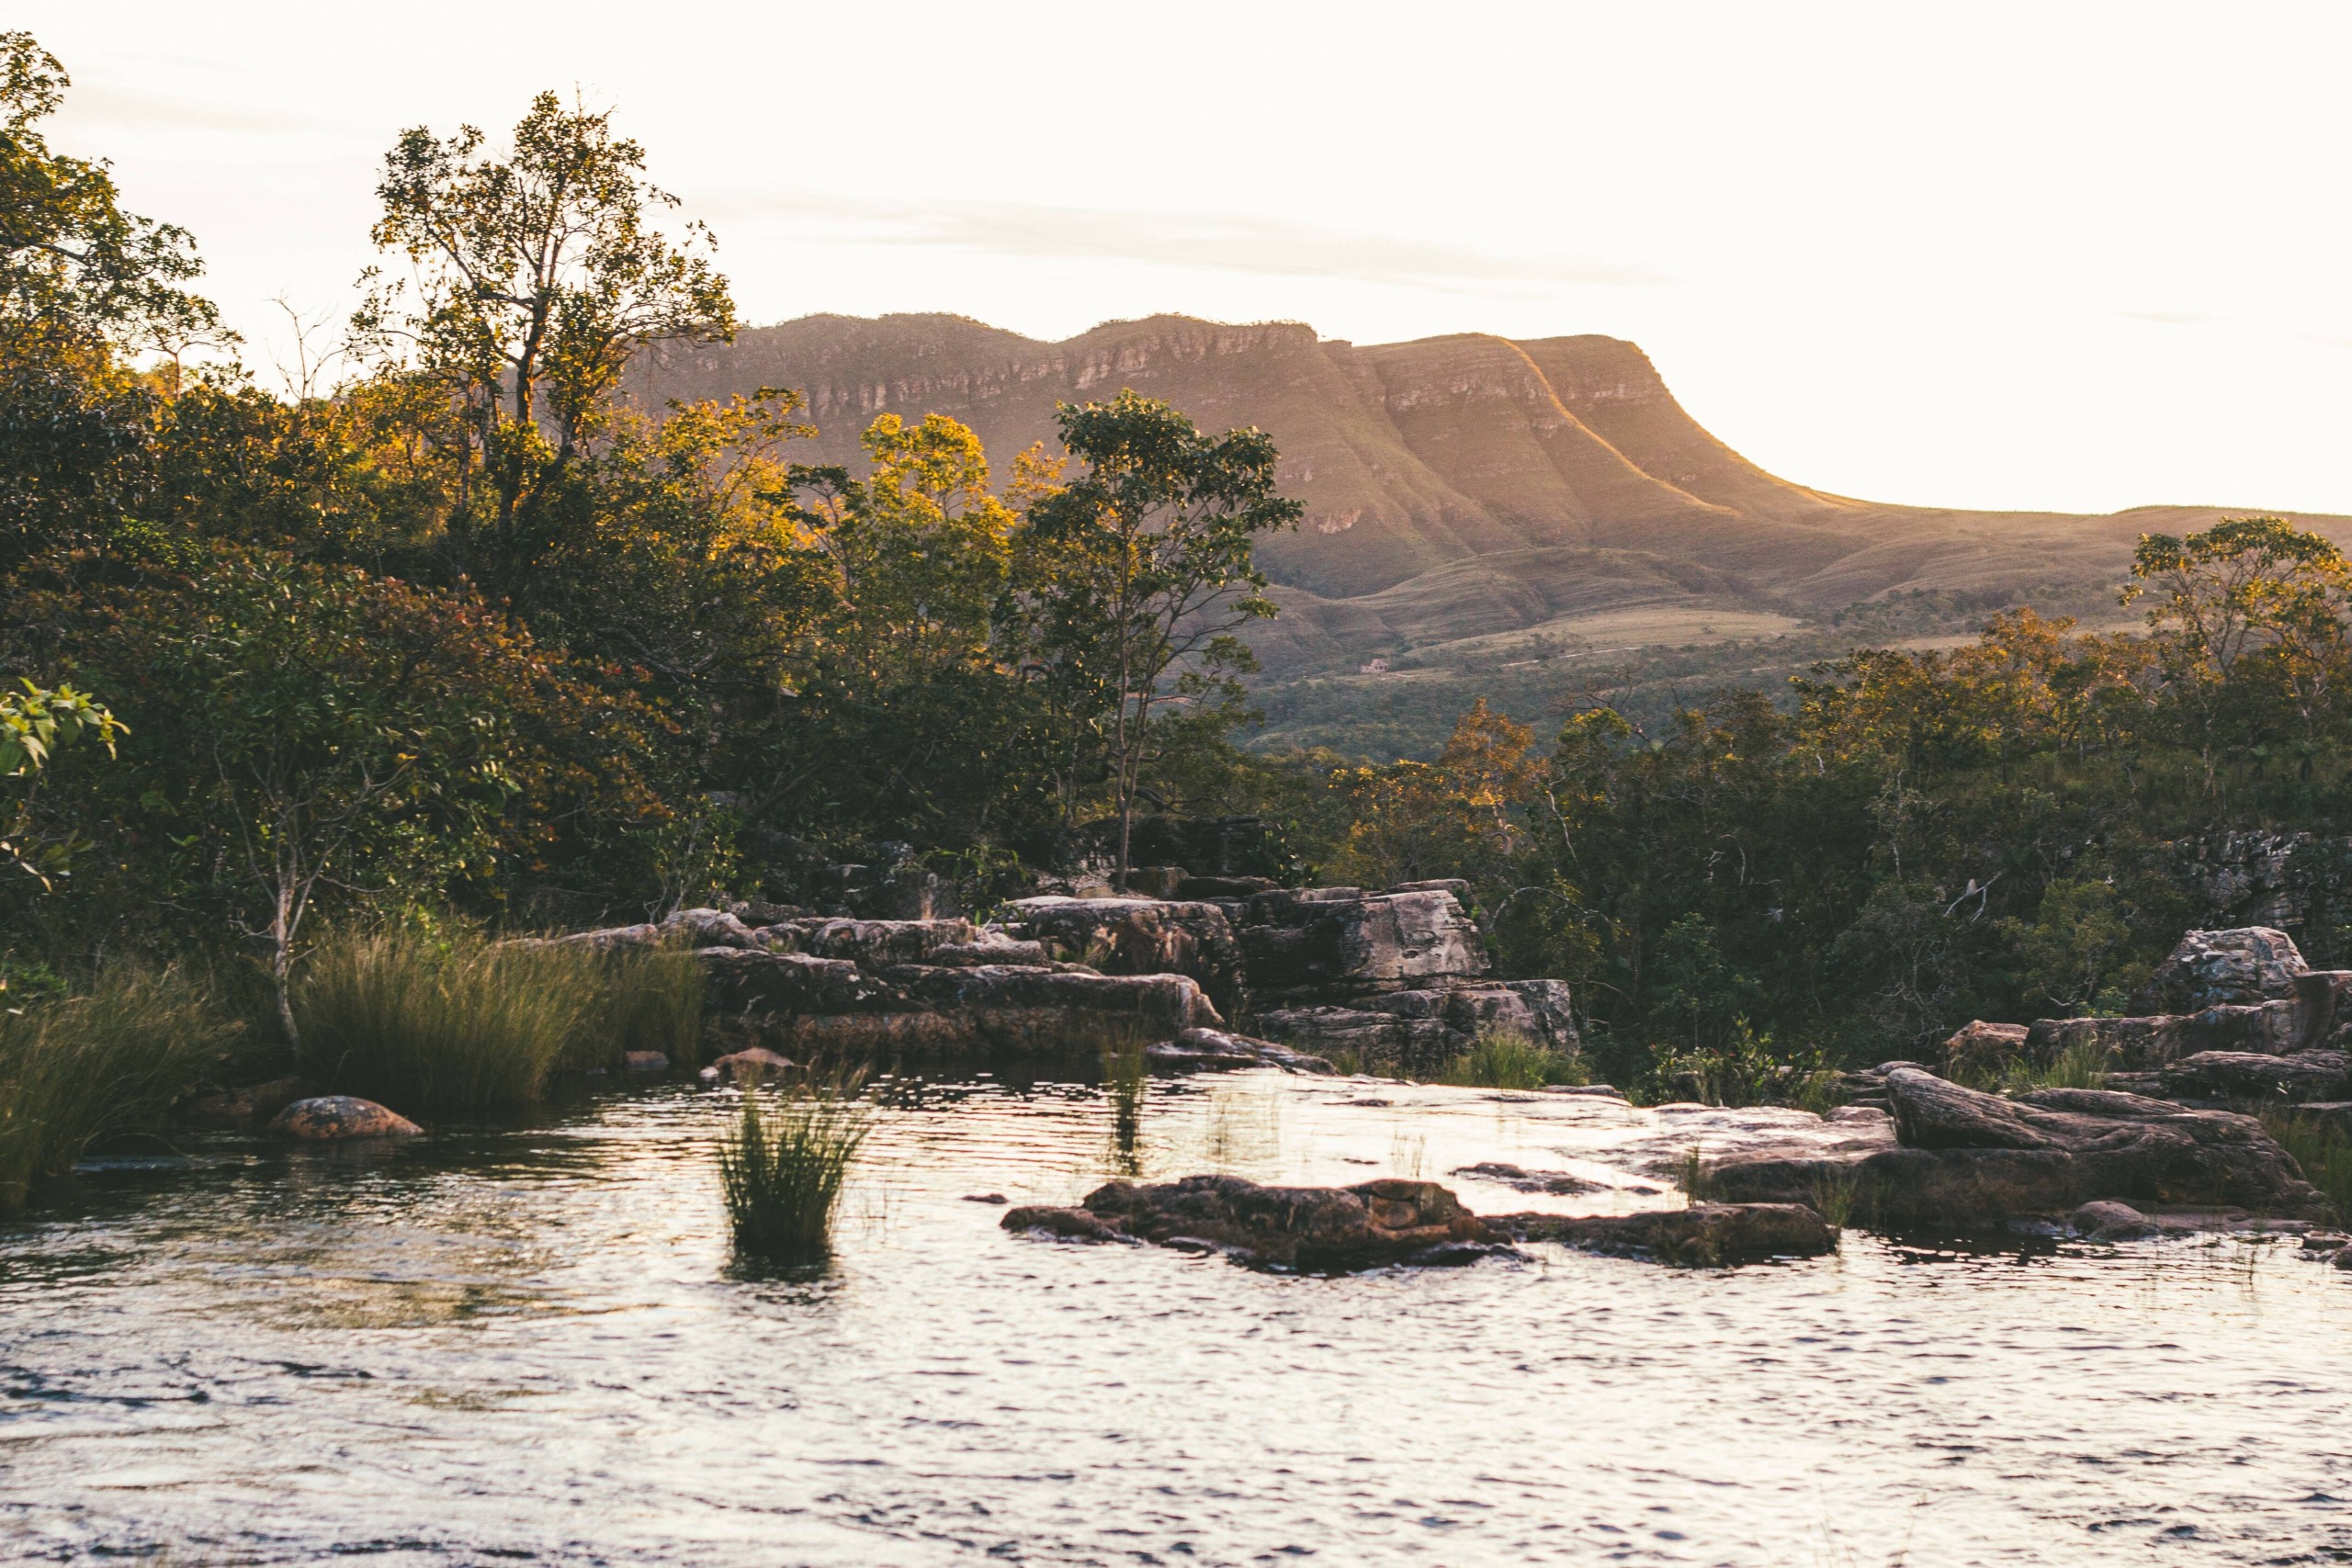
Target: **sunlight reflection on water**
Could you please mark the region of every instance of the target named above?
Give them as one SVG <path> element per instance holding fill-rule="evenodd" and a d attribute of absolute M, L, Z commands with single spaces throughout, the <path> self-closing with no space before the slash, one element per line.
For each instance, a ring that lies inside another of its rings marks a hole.
<path fill-rule="evenodd" d="M 175 1562 L 467 1562 L 931 1564 L 991 1557 L 1036 1562 L 1886 1563 L 2312 1561 L 2351 1553 L 2352 1279 L 2259 1242 L 1923 1251 L 1850 1235 L 1841 1258 L 1710 1275 L 1533 1248 L 1527 1262 L 1338 1279 L 1283 1279 L 1159 1249 L 1067 1247 L 1003 1235 L 980 1194 L 1069 1202 L 1130 1162 L 1150 1179 L 1222 1168 L 1269 1180 L 1349 1181 L 1419 1169 L 1484 1210 L 1673 1201 L 1630 1190 L 1552 1201 L 1446 1173 L 1479 1159 L 1624 1179 L 1600 1153 L 1649 1134 L 1648 1118 L 1609 1104 L 1250 1075 L 1149 1085 L 1131 1152 L 1121 1148 L 1114 1100 L 1086 1086 L 932 1086 L 884 1110 L 827 1268 L 775 1271 L 729 1258 L 709 1154 L 726 1103 L 666 1087 L 586 1102 L 524 1127 L 450 1132 L 398 1150 L 298 1152 L 224 1141 L 183 1166 L 98 1171 L 64 1202 L 0 1232 L 0 1556 L 63 1562 L 169 1548 Z"/>

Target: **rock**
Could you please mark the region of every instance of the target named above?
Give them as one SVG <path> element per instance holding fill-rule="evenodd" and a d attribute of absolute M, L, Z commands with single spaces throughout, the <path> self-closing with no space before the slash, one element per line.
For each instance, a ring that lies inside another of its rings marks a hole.
<path fill-rule="evenodd" d="M 1962 1088 L 1912 1066 L 1891 1066 L 1884 1079 L 1901 1146 L 1853 1157 L 1729 1159 L 1711 1170 L 1712 1190 L 1727 1198 L 1804 1201 L 1826 1181 L 1850 1182 L 1865 1213 L 1879 1223 L 1958 1224 L 2069 1213 L 2088 1194 L 2169 1204 L 2234 1206 L 2270 1215 L 2297 1216 L 2323 1210 L 2325 1201 L 2255 1118 L 2107 1090 L 2043 1089 L 2011 1100 Z"/>
<path fill-rule="evenodd" d="M 1146 1046 L 1146 1062 L 1154 1068 L 1175 1071 L 1274 1066 L 1287 1071 L 1326 1075 L 1335 1071 L 1329 1061 L 1273 1043 L 1205 1028 L 1186 1029 L 1176 1039 Z"/>
<path fill-rule="evenodd" d="M 1179 886 L 1172 896 L 1182 900 L 1235 902 L 1245 900 L 1258 893 L 1271 890 L 1278 886 L 1272 879 L 1258 876 L 1219 876 L 1188 875 Z"/>
<path fill-rule="evenodd" d="M 624 1053 L 624 1067 L 628 1072 L 650 1074 L 667 1073 L 671 1060 L 664 1052 L 648 1051 L 629 1051 Z"/>
<path fill-rule="evenodd" d="M 1555 979 L 1506 982 L 1479 981 L 1444 989 L 1405 989 L 1364 998 L 1358 1005 L 1283 1008 L 1266 1012 L 1259 1021 L 1268 1034 L 1307 1050 L 1351 1053 L 1365 1070 L 1420 1076 L 1434 1074 L 1472 1044 L 1479 1031 L 1492 1029 L 1519 1032 L 1542 1046 L 1572 1055 L 1581 1045 L 1569 1009 L 1567 985 Z"/>
<path fill-rule="evenodd" d="M 1036 942 L 1054 958 L 1082 963 L 1110 976 L 1181 975 L 1193 978 L 1223 1011 L 1238 1010 L 1243 995 L 1241 953 L 1225 910 L 1214 903 L 1148 898 L 1084 898 L 1045 897 L 1017 900 L 1008 907 L 1008 926 L 1016 934 Z"/>
<path fill-rule="evenodd" d="M 1153 865 L 1149 866 L 1131 866 L 1125 883 L 1125 891 L 1156 899 L 1171 899 L 1179 897 L 1179 890 L 1189 875 L 1182 866 Z"/>
<path fill-rule="evenodd" d="M 326 1096 L 296 1100 L 280 1111 L 269 1124 L 272 1131 L 302 1141 L 340 1141 L 384 1138 L 407 1138 L 420 1135 L 423 1130 L 415 1123 L 376 1102 L 349 1096 Z"/>
<path fill-rule="evenodd" d="M 1009 1201 L 1000 1191 L 963 1195 L 963 1201 L 992 1205 L 1005 1205 Z"/>
<path fill-rule="evenodd" d="M 2352 1246 L 2333 1251 L 2333 1267 L 2340 1270 L 2352 1270 Z"/>
<path fill-rule="evenodd" d="M 1232 1176 L 1196 1176 L 1164 1184 L 1111 1183 L 1089 1194 L 1081 1209 L 1015 1207 L 1001 1222 L 1007 1231 L 1040 1231 L 1072 1239 L 1101 1240 L 1130 1238 L 1161 1244 L 1204 1243 L 1253 1267 L 1315 1271 L 1347 1271 L 1400 1262 L 1461 1244 L 1493 1244 L 1497 1235 L 1441 1185 L 1391 1178 L 1343 1189 L 1266 1187 Z"/>
<path fill-rule="evenodd" d="M 890 988 L 850 961 L 807 954 L 718 947 L 697 952 L 708 982 L 707 1005 L 718 1016 L 742 1018 L 792 1018 L 864 1010 L 884 1006 L 893 998 Z"/>
<path fill-rule="evenodd" d="M 1449 1175 L 1479 1179 L 1524 1191 L 1560 1195 L 1577 1195 L 1611 1190 L 1610 1184 L 1560 1171 L 1529 1171 L 1518 1166 L 1501 1162 L 1484 1162 L 1450 1170 Z"/>
<path fill-rule="evenodd" d="M 1421 982 L 1484 976 L 1489 968 L 1480 935 L 1453 893 L 1443 889 L 1373 894 L 1349 887 L 1261 892 L 1249 899 L 1244 926 L 1237 932 L 1253 994 L 1271 998 L 1331 998 L 1409 988 Z"/>
<path fill-rule="evenodd" d="M 736 915 L 715 908 L 700 908 L 675 911 L 662 921 L 658 930 L 662 940 L 679 945 L 695 948 L 715 947 L 757 948 L 763 945 L 759 936 Z"/>
<path fill-rule="evenodd" d="M 2130 1001 L 2135 1013 L 2182 1015 L 2222 1005 L 2253 1005 L 2292 998 L 2295 977 L 2309 970 L 2294 942 L 2284 931 L 2270 927 L 2250 926 L 2226 930 L 2188 931 Z"/>
<path fill-rule="evenodd" d="M 1525 1213 L 1489 1217 L 1487 1224 L 1517 1240 L 1544 1240 L 1605 1254 L 1637 1257 L 1689 1267 L 1724 1267 L 1782 1258 L 1817 1257 L 1837 1250 L 1837 1234 L 1815 1209 L 1801 1203 L 1737 1203 L 1702 1202 L 1679 1210 L 1660 1210 L 1623 1215 L 1572 1216 Z"/>
<path fill-rule="evenodd" d="M 852 963 L 869 968 L 892 964 L 929 963 L 939 949 L 974 944 L 978 936 L 970 921 L 960 918 L 906 919 L 861 919 L 837 918 L 799 919 L 772 927 L 763 933 L 773 947 L 821 958 Z M 996 962 L 1016 961 L 1007 956 Z"/>
<path fill-rule="evenodd" d="M 199 1126 L 224 1128 L 243 1128 L 267 1122 L 295 1101 L 321 1095 L 321 1087 L 300 1077 L 286 1077 L 204 1096 L 183 1106 L 179 1112 L 181 1119 Z"/>
<path fill-rule="evenodd" d="M 2027 1026 L 1973 1021 L 1947 1039 L 1942 1051 L 1947 1076 L 1956 1078 L 1997 1077 L 2003 1069 L 2025 1057 L 2028 1034 Z"/>
<path fill-rule="evenodd" d="M 659 945 L 662 935 L 661 927 L 650 923 L 639 923 L 562 934 L 551 937 L 514 939 L 511 945 L 525 949 L 561 945 L 583 946 L 599 952 Z"/>
<path fill-rule="evenodd" d="M 2169 1065 L 2157 1075 L 2166 1099 L 2289 1103 L 2340 1101 L 2352 1091 L 2352 1056 L 2341 1051 L 2315 1050 L 2283 1055 L 2246 1052 L 2202 1051 Z"/>
<path fill-rule="evenodd" d="M 2074 1233 L 2095 1241 L 2107 1242 L 2143 1239 L 2162 1234 L 2162 1227 L 2138 1210 L 2127 1204 L 2110 1201 L 2097 1201 L 2080 1205 L 2068 1219 Z"/>
<path fill-rule="evenodd" d="M 948 943 L 932 950 L 922 961 L 933 964 L 950 967 L 976 967 L 987 964 L 1003 964 L 1044 967 L 1052 962 L 1042 942 L 1016 941 L 984 932 L 981 938 L 969 942 Z"/>
<path fill-rule="evenodd" d="M 1823 1113 L 1823 1121 L 1829 1123 L 1892 1123 L 1891 1110 L 1878 1106 L 1849 1104 L 1834 1108 Z"/>
<path fill-rule="evenodd" d="M 700 1070 L 699 1077 L 707 1085 L 723 1082 L 741 1083 L 775 1080 L 795 1069 L 796 1064 L 780 1054 L 763 1047 L 753 1046 L 718 1057 Z"/>

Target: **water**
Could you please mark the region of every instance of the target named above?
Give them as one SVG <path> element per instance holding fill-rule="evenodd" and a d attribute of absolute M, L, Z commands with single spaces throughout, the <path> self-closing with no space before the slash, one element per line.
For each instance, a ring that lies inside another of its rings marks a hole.
<path fill-rule="evenodd" d="M 616 1094 L 516 1127 L 357 1154 L 222 1142 L 182 1165 L 96 1171 L 66 1201 L 0 1233 L 0 1560 L 274 1562 L 728 1564 L 1686 1563 L 2306 1562 L 2352 1556 L 2352 1277 L 2246 1240 L 1939 1254 L 1850 1235 L 1835 1259 L 1702 1274 L 1532 1247 L 1528 1262 L 1334 1279 L 1274 1277 L 1157 1248 L 1069 1247 L 1004 1235 L 978 1194 L 1069 1201 L 1111 1174 L 1228 1169 L 1265 1179 L 1339 1181 L 1495 1159 L 1614 1177 L 1654 1131 L 1647 1117 L 1602 1105 L 1310 1082 L 1256 1073 L 1151 1088 L 1133 1151 L 1118 1146 L 1113 1101 L 1088 1089 L 967 1087 L 884 1112 L 830 1268 L 794 1275 L 738 1268 L 725 1238 L 710 1152 L 728 1105 L 684 1088 Z M 1461 1179 L 1464 1197 L 1487 1212 L 1547 1201 Z M 1667 1200 L 1618 1190 L 1553 1204 L 1589 1208 Z"/>

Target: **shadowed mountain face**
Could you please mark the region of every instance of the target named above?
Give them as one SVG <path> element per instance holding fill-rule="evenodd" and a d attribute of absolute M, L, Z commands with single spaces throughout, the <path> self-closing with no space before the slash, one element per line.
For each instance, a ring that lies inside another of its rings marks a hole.
<path fill-rule="evenodd" d="M 1135 390 L 1171 401 L 1208 430 L 1256 424 L 1277 440 L 1283 487 L 1307 507 L 1300 530 L 1264 541 L 1260 553 L 1286 613 L 1256 639 L 1272 674 L 1295 673 L 1388 651 L 1550 626 L 1573 637 L 1587 622 L 1633 611 L 1749 612 L 1800 619 L 1893 592 L 1918 589 L 2017 594 L 2120 579 L 2139 533 L 2194 529 L 2232 509 L 2153 507 L 2104 516 L 1951 512 L 1866 502 L 1813 491 L 1770 475 L 1711 435 L 1684 412 L 1638 346 L 1599 335 L 1515 341 L 1473 333 L 1362 348 L 1291 322 L 1232 327 L 1177 316 L 1106 324 L 1060 343 L 1039 342 L 952 315 L 888 315 L 876 320 L 821 315 L 744 333 L 731 348 L 666 349 L 639 362 L 633 389 L 650 399 L 721 397 L 767 385 L 803 389 L 820 437 L 802 460 L 859 464 L 858 435 L 876 414 L 944 412 L 974 428 L 1000 466 L 1034 442 L 1056 452 L 1054 406 Z M 2352 540 L 2352 520 L 2305 517 L 2304 525 Z"/>

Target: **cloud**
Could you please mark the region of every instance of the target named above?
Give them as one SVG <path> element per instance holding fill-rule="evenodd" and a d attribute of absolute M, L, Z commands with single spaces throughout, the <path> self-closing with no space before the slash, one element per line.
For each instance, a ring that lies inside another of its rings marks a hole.
<path fill-rule="evenodd" d="M 720 220 L 781 221 L 799 229 L 792 237 L 805 243 L 935 246 L 1040 259 L 1096 259 L 1256 274 L 1340 278 L 1486 293 L 1528 293 L 1544 286 L 1657 287 L 1676 280 L 1649 267 L 1577 258 L 1511 255 L 1447 242 L 1329 228 L 1254 215 L 1095 209 L 1003 202 L 891 202 L 820 192 L 739 193 L 705 196 L 690 204 L 697 213 Z"/>

